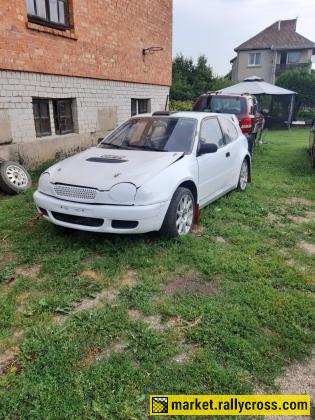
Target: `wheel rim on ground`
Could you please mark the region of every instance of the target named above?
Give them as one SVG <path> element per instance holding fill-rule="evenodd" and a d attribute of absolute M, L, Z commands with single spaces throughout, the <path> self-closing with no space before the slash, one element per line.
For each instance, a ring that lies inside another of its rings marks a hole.
<path fill-rule="evenodd" d="M 28 178 L 24 170 L 21 168 L 15 165 L 9 165 L 6 169 L 6 175 L 8 180 L 13 186 L 21 188 L 26 187 L 28 184 Z"/>
<path fill-rule="evenodd" d="M 193 200 L 188 194 L 182 196 L 178 204 L 176 215 L 176 227 L 179 235 L 183 235 L 187 234 L 190 230 L 192 226 L 193 222 L 194 210 L 194 205 Z"/>
<path fill-rule="evenodd" d="M 239 182 L 241 190 L 245 190 L 246 186 L 247 186 L 248 178 L 248 168 L 247 163 L 245 160 L 242 165 L 240 174 L 240 178 Z"/>

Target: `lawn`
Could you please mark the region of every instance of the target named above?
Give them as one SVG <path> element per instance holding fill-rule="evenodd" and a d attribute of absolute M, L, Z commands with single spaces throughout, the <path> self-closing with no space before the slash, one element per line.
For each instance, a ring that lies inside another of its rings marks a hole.
<path fill-rule="evenodd" d="M 310 167 L 306 150 L 308 135 L 304 128 L 288 131 L 267 132 L 268 143 L 259 147 L 254 160 L 253 181 L 245 193 L 234 192 L 212 204 L 202 211 L 200 225 L 192 235 L 176 240 L 163 240 L 156 234 L 123 237 L 64 230 L 36 218 L 31 192 L 12 198 L 0 197 L 0 418 L 39 419 L 92 418 L 138 419 L 148 416 L 148 393 L 229 394 L 255 393 L 258 388 L 276 392 L 273 381 L 289 363 L 309 357 L 314 346 L 315 246 L 315 174 Z"/>

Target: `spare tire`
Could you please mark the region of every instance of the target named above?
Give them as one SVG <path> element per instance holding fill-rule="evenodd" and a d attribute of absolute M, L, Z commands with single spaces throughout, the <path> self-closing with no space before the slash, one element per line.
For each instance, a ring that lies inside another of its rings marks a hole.
<path fill-rule="evenodd" d="M 31 188 L 32 184 L 31 178 L 25 168 L 16 162 L 10 161 L 5 161 L 0 164 L 0 188 L 6 193 L 12 195 L 23 192 Z"/>

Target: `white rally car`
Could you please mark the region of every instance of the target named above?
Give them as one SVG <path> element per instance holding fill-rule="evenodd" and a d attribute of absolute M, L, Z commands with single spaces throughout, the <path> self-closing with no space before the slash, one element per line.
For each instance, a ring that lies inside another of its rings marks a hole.
<path fill-rule="evenodd" d="M 54 165 L 41 175 L 34 198 L 38 211 L 47 219 L 55 224 L 71 228 L 95 232 L 124 233 L 143 233 L 151 231 L 160 231 L 168 236 L 177 236 L 189 233 L 193 225 L 197 221 L 200 209 L 233 189 L 245 190 L 251 174 L 251 160 L 246 139 L 240 129 L 236 116 L 201 112 L 157 112 L 152 115 L 147 114 L 131 118 L 115 130 L 98 145 Z"/>

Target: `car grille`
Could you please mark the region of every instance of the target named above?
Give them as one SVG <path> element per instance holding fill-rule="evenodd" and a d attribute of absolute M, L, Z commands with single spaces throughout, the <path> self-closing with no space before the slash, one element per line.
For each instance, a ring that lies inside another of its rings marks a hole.
<path fill-rule="evenodd" d="M 54 185 L 54 189 L 55 193 L 59 196 L 70 198 L 74 198 L 86 200 L 91 200 L 95 199 L 96 195 L 96 190 L 91 188 L 79 187 L 74 186 L 57 184 L 58 185 Z"/>

